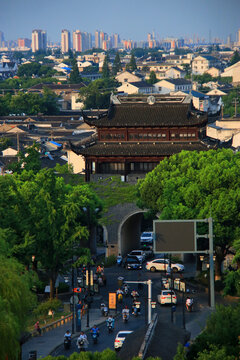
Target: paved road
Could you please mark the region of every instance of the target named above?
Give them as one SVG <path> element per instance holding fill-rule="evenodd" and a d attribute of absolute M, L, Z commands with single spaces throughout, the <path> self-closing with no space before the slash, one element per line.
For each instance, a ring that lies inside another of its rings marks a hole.
<path fill-rule="evenodd" d="M 152 290 L 152 300 L 157 302 L 157 296 L 160 292 L 161 288 L 161 278 L 162 274 L 160 272 L 152 273 L 143 269 L 142 271 L 136 270 L 127 270 L 121 267 L 115 266 L 104 270 L 107 278 L 107 286 L 100 288 L 100 294 L 91 306 L 95 308 L 100 308 L 101 301 L 108 302 L 108 291 L 116 291 L 118 288 L 118 277 L 123 276 L 125 281 L 144 281 L 151 279 L 153 283 Z M 141 304 L 141 314 L 139 317 L 131 316 L 129 323 L 123 324 L 121 316 L 119 315 L 115 322 L 115 328 L 113 334 L 108 334 L 106 324 L 99 325 L 100 333 L 98 344 L 93 344 L 89 332 L 87 332 L 89 343 L 88 351 L 101 351 L 107 348 L 114 349 L 114 340 L 118 331 L 126 329 L 130 330 L 134 330 L 147 323 L 147 285 L 143 285 L 143 289 L 139 290 L 135 284 L 129 284 L 131 290 L 135 289 L 139 291 Z M 194 321 L 199 315 L 201 308 L 204 308 L 207 302 L 207 298 L 205 294 L 191 294 L 195 299 L 195 310 L 191 313 L 184 312 L 185 322 L 188 323 Z M 171 322 L 171 306 L 160 306 L 158 303 L 156 309 L 151 310 L 157 312 L 160 319 L 164 322 Z M 183 327 L 183 314 L 182 297 L 181 294 L 178 298 L 178 304 L 176 308 L 176 312 L 173 315 L 173 321 L 178 327 Z M 71 349 L 69 350 L 64 350 L 63 345 L 57 348 L 51 355 L 55 356 L 62 355 L 68 356 L 77 350 L 76 339 L 73 339 Z M 120 314 L 122 309 L 126 304 L 130 308 L 132 301 L 130 296 L 125 297 L 122 304 L 117 306 Z M 191 264 L 186 267 L 185 277 L 192 276 L 193 265 Z"/>

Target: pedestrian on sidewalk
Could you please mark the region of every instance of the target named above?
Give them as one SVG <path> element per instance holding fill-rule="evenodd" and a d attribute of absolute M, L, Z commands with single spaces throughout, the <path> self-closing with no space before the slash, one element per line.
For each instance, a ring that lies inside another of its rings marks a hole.
<path fill-rule="evenodd" d="M 40 327 L 39 321 L 37 321 L 34 326 L 35 328 L 35 329 L 39 335 L 40 337 L 41 335 L 41 333 L 42 331 Z"/>

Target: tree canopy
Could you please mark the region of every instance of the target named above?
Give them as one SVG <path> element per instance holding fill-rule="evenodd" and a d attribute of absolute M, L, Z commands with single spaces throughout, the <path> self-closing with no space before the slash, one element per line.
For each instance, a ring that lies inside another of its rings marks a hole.
<path fill-rule="evenodd" d="M 107 109 L 109 106 L 110 102 L 110 98 L 111 92 L 112 92 L 116 89 L 117 83 L 114 79 L 106 78 L 104 79 L 100 79 L 93 81 L 86 87 L 81 88 L 80 91 L 79 96 L 79 100 L 83 102 L 84 103 L 84 107 L 85 109 L 89 109 L 93 108 L 96 109 L 98 108 L 103 109 Z"/>
<path fill-rule="evenodd" d="M 240 55 L 238 51 L 236 50 L 235 50 L 233 55 L 230 61 L 230 65 L 234 65 L 236 63 L 240 61 Z"/>
<path fill-rule="evenodd" d="M 43 95 L 35 93 L 28 93 L 20 92 L 16 95 L 7 94 L 0 98 L 0 116 L 5 115 L 12 113 L 17 114 L 36 115 L 39 113 L 50 115 L 57 114 L 59 111 L 60 106 L 58 101 L 59 97 L 51 90 L 45 87 L 43 91 Z"/>
<path fill-rule="evenodd" d="M 16 355 L 19 354 L 20 349 L 19 344 L 21 333 L 25 330 L 27 315 L 34 303 L 34 298 L 30 290 L 30 285 L 31 283 L 29 273 L 25 271 L 24 267 L 14 259 L 9 257 L 8 245 L 7 242 L 9 235 L 8 231 L 0 228 L 0 335 L 1 339 L 0 354 L 0 359 L 16 359 Z"/>
<path fill-rule="evenodd" d="M 232 245 L 234 239 L 239 238 L 240 196 L 240 192 L 239 187 L 240 183 L 240 154 L 235 154 L 230 150 L 223 149 L 221 150 L 212 150 L 201 152 L 191 151 L 193 152 L 184 151 L 169 158 L 165 158 L 153 171 L 147 174 L 144 180 L 139 181 L 138 187 L 139 205 L 160 214 L 160 219 L 204 219 L 212 216 L 214 221 L 214 242 L 216 254 L 216 275 L 221 276 L 221 264 Z"/>
<path fill-rule="evenodd" d="M 76 57 L 73 57 L 72 62 L 72 69 L 70 73 L 69 82 L 72 84 L 78 84 L 82 82 L 82 78 L 79 72 L 77 62 Z"/>
<path fill-rule="evenodd" d="M 131 55 L 130 62 L 126 65 L 126 69 L 128 70 L 135 71 L 137 68 L 135 57 L 133 52 Z"/>
<path fill-rule="evenodd" d="M 65 268 L 67 262 L 73 255 L 80 256 L 89 234 L 88 228 L 88 224 L 95 224 L 100 214 L 102 206 L 101 202 L 94 192 L 91 191 L 88 185 L 80 185 L 74 186 L 66 185 L 63 178 L 56 176 L 53 169 L 44 169 L 39 171 L 35 176 L 33 172 L 24 171 L 19 175 L 7 176 L 0 178 L 0 210 L 0 226 L 4 229 L 8 229 L 11 236 L 10 246 L 11 252 L 14 256 L 26 265 L 30 264 L 32 255 L 35 255 L 35 263 L 39 262 L 47 274 L 50 282 L 51 290 L 51 297 L 53 296 L 54 284 L 59 272 Z M 100 209 L 98 213 L 94 212 L 96 208 Z M 83 208 L 89 209 L 87 214 Z"/>
<path fill-rule="evenodd" d="M 114 76 L 122 69 L 120 57 L 119 52 L 117 52 L 113 63 L 112 73 Z"/>
<path fill-rule="evenodd" d="M 108 53 L 105 56 L 102 69 L 102 73 L 103 79 L 108 79 L 110 75 L 110 71 L 109 66 L 110 61 Z"/>

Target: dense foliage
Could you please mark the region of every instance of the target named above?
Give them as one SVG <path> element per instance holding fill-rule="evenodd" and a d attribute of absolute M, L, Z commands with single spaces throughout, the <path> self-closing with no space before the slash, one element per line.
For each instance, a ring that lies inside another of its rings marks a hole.
<path fill-rule="evenodd" d="M 82 78 L 79 72 L 77 61 L 75 57 L 72 60 L 72 69 L 70 73 L 69 82 L 72 84 L 78 84 L 82 82 Z"/>
<path fill-rule="evenodd" d="M 74 255 L 78 256 L 87 255 L 83 248 L 86 246 L 86 240 L 89 234 L 88 228 L 89 224 L 96 224 L 97 219 L 100 215 L 102 205 L 99 199 L 90 189 L 88 185 L 82 185 L 74 186 L 66 185 L 62 177 L 57 177 L 52 169 L 44 169 L 35 174 L 31 171 L 23 171 L 20 175 L 6 176 L 0 178 L 0 228 L 5 229 L 9 234 L 9 239 L 10 253 L 27 266 L 32 263 L 32 255 L 35 255 L 34 265 L 40 264 L 45 271 L 50 282 L 51 290 L 51 297 L 53 297 L 54 286 L 58 273 L 65 269 L 68 261 Z M 83 210 L 88 208 L 88 212 Z M 96 213 L 95 209 L 100 209 Z"/>
<path fill-rule="evenodd" d="M 16 114 L 37 115 L 38 113 L 42 113 L 48 115 L 58 114 L 60 106 L 58 102 L 59 98 L 54 92 L 47 88 L 44 88 L 42 95 L 35 93 L 28 93 L 20 92 L 16 95 L 7 94 L 7 95 L 0 97 L 0 116 L 12 114 Z"/>
<path fill-rule="evenodd" d="M 239 342 L 240 324 L 239 320 L 240 314 L 240 306 L 239 304 L 235 306 L 218 306 L 216 310 L 207 321 L 206 327 L 200 335 L 196 339 L 191 347 L 187 359 L 192 360 L 196 359 L 201 360 L 211 360 L 216 359 L 223 360 L 227 359 L 232 360 L 238 357 L 240 349 Z"/>
<path fill-rule="evenodd" d="M 152 172 L 147 174 L 144 180 L 139 181 L 138 187 L 139 205 L 161 214 L 160 219 L 204 219 L 212 216 L 214 220 L 214 242 L 216 254 L 216 273 L 219 277 L 221 273 L 221 264 L 235 239 L 239 238 L 240 202 L 240 153 L 235 154 L 230 150 L 223 149 L 221 150 L 212 150 L 201 152 L 192 151 L 192 152 L 183 151 L 180 153 L 164 159 Z"/>
<path fill-rule="evenodd" d="M 93 81 L 86 87 L 80 89 L 79 98 L 80 101 L 84 103 L 84 109 L 92 109 L 90 108 L 97 109 L 97 108 L 104 109 L 108 109 L 110 104 L 110 98 L 111 92 L 112 92 L 116 89 L 117 83 L 115 80 L 108 78 L 104 78 L 106 79 L 100 79 Z"/>
<path fill-rule="evenodd" d="M 237 114 L 238 114 L 240 107 L 240 88 L 238 87 L 228 93 L 228 95 L 223 97 L 224 109 L 224 113 L 225 115 L 234 116 L 236 110 Z M 236 109 L 235 106 L 235 100 L 236 102 Z"/>
<path fill-rule="evenodd" d="M 10 251 L 9 253 L 8 243 L 11 233 L 7 230 L 0 229 L 0 336 L 1 340 L 0 353 L 0 358 L 3 359 L 15 360 L 17 354 L 19 354 L 20 349 L 19 342 L 21 334 L 25 329 L 27 314 L 31 308 L 34 302 L 34 299 L 29 288 L 31 283 L 29 273 L 25 270 L 23 266 L 14 259 L 9 257 Z"/>
<path fill-rule="evenodd" d="M 238 51 L 236 50 L 233 55 L 230 61 L 230 65 L 234 65 L 236 63 L 240 61 L 240 55 Z"/>

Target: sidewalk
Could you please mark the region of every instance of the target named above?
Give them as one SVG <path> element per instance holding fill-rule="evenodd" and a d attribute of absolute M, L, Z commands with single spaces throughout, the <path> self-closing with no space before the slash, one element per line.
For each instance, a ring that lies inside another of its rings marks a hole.
<path fill-rule="evenodd" d="M 46 357 L 52 351 L 57 347 L 63 343 L 64 335 L 67 329 L 72 330 L 72 322 L 62 325 L 55 329 L 47 332 L 44 332 L 42 336 L 38 336 L 30 338 L 27 342 L 22 345 L 22 360 L 29 360 L 29 351 L 37 351 L 37 360 Z M 97 325 L 101 323 L 106 321 L 105 317 L 101 316 L 100 309 L 89 309 L 89 326 L 87 329 L 86 323 L 87 319 L 86 314 L 82 320 L 82 331 L 86 331 L 92 327 L 96 324 Z M 77 336 L 78 333 L 76 333 L 72 336 Z"/>

